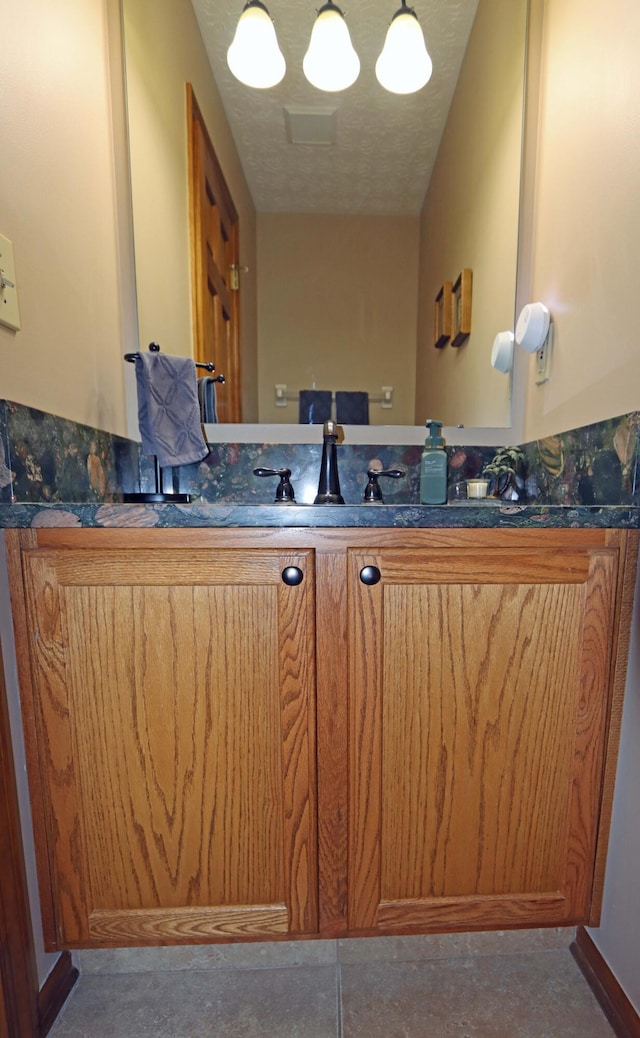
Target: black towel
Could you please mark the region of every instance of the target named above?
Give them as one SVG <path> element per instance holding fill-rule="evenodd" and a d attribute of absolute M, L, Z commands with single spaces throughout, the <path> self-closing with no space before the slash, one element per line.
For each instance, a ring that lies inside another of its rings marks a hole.
<path fill-rule="evenodd" d="M 338 424 L 369 425 L 369 398 L 367 392 L 347 391 L 336 391 L 336 420 Z"/>
<path fill-rule="evenodd" d="M 299 394 L 299 424 L 322 424 L 331 418 L 331 391 L 306 390 L 301 390 Z"/>

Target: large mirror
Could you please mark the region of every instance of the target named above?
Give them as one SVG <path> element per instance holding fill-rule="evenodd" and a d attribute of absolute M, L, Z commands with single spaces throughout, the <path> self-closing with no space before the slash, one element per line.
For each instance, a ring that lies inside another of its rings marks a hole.
<path fill-rule="evenodd" d="M 307 0 L 270 0 L 269 8 L 288 67 L 282 83 L 268 91 L 253 90 L 237 82 L 226 67 L 226 53 L 242 8 L 242 0 L 122 0 L 140 343 L 158 340 L 167 352 L 191 354 L 193 334 L 189 213 L 186 84 L 191 84 L 238 211 L 240 231 L 239 281 L 243 416 L 256 436 L 256 425 L 288 425 L 282 439 L 300 439 L 297 396 L 301 389 L 368 391 L 371 427 L 358 430 L 358 442 L 414 442 L 428 416 L 465 429 L 506 430 L 511 422 L 511 377 L 490 367 L 494 335 L 514 326 L 528 0 L 420 0 L 415 6 L 435 68 L 430 82 L 418 94 L 401 97 L 384 91 L 372 71 L 397 0 L 350 0 L 346 17 L 362 65 L 355 86 L 337 94 L 321 93 L 304 80 L 302 64 L 316 10 Z M 460 347 L 434 345 L 436 295 L 466 269 L 472 271 L 471 332 Z M 210 438 L 242 438 L 220 426 Z"/>

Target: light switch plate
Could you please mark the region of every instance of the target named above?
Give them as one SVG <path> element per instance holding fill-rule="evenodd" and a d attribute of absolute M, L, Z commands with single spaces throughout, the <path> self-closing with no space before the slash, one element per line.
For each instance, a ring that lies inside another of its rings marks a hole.
<path fill-rule="evenodd" d="M 15 268 L 12 242 L 0 234 L 0 322 L 15 331 L 21 330 L 15 272 Z"/>

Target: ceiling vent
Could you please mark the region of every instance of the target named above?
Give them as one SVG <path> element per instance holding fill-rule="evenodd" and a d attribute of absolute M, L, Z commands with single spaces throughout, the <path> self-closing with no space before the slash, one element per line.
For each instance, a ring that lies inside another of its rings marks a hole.
<path fill-rule="evenodd" d="M 290 105 L 283 108 L 284 114 L 287 140 L 293 144 L 308 145 L 332 145 L 336 143 L 337 137 L 337 107 L 314 108 Z"/>

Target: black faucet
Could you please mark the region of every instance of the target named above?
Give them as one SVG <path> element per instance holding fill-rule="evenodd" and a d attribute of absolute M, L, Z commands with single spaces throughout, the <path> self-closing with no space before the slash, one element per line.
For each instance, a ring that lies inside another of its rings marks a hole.
<path fill-rule="evenodd" d="M 338 438 L 338 425 L 334 422 L 329 420 L 324 423 L 323 430 L 323 447 L 318 489 L 314 504 L 341 504 L 345 503 L 340 491 L 337 450 L 336 445 Z"/>

